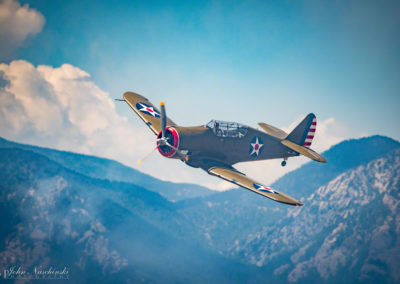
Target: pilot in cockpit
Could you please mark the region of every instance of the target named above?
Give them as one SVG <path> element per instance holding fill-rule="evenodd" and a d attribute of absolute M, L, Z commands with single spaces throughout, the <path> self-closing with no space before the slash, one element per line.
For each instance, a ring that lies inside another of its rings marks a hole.
<path fill-rule="evenodd" d="M 221 134 L 221 130 L 219 128 L 219 123 L 216 121 L 214 121 L 214 134 L 219 135 Z"/>

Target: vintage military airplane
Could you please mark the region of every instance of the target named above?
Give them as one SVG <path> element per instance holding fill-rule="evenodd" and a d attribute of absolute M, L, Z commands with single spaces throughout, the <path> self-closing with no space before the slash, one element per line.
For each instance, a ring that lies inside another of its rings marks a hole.
<path fill-rule="evenodd" d="M 126 92 L 123 96 L 125 102 L 135 111 L 157 137 L 156 147 L 162 156 L 169 158 L 179 159 L 191 167 L 200 168 L 213 175 L 281 203 L 293 205 L 303 205 L 300 201 L 266 186 L 248 177 L 233 167 L 235 163 L 279 158 L 283 158 L 282 166 L 286 166 L 286 160 L 291 157 L 302 155 L 319 162 L 326 162 L 325 158 L 309 148 L 312 142 L 316 129 L 316 118 L 314 114 L 310 114 L 289 134 L 273 126 L 263 123 L 258 124 L 265 131 L 260 131 L 251 127 L 234 122 L 228 122 L 217 120 L 212 120 L 205 125 L 190 127 L 179 126 L 166 116 L 164 103 L 160 102 L 160 111 L 143 96 L 132 92 Z"/>

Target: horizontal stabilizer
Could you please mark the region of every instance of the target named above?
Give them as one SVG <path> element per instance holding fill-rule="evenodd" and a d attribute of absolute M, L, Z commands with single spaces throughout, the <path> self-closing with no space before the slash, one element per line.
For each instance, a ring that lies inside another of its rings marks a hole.
<path fill-rule="evenodd" d="M 268 134 L 282 140 L 283 139 L 284 139 L 289 135 L 284 131 L 271 125 L 261 122 L 257 124 Z"/>
<path fill-rule="evenodd" d="M 326 163 L 326 159 L 319 154 L 309 148 L 302 146 L 299 145 L 288 140 L 282 140 L 281 143 L 291 149 L 313 160 L 320 162 Z"/>

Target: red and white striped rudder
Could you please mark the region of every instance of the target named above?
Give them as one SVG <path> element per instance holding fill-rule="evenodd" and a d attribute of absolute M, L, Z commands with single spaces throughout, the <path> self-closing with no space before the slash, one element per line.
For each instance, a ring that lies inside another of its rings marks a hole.
<path fill-rule="evenodd" d="M 310 147 L 316 131 L 317 121 L 315 115 L 314 117 L 311 124 L 307 134 L 306 138 L 304 142 L 304 146 L 306 147 Z"/>

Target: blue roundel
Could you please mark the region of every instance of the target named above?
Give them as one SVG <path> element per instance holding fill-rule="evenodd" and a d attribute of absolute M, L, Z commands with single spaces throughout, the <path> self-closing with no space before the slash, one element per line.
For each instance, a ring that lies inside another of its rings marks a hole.
<path fill-rule="evenodd" d="M 249 155 L 255 157 L 259 156 L 263 150 L 264 146 L 264 145 L 260 137 L 257 136 L 252 139 L 250 144 L 249 147 Z"/>
<path fill-rule="evenodd" d="M 137 103 L 136 106 L 137 109 L 141 112 L 154 117 L 160 117 L 160 113 L 153 107 L 148 105 L 144 103 Z"/>

